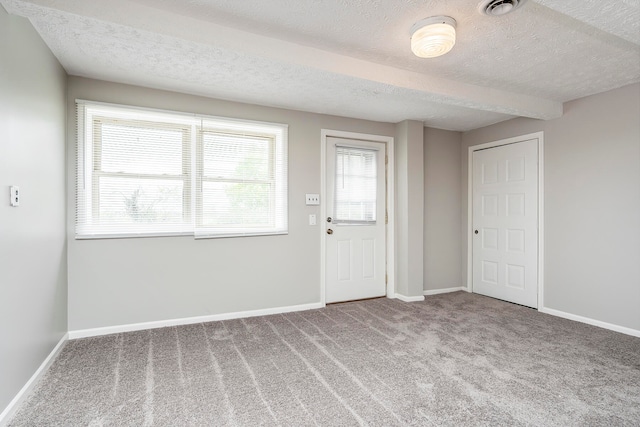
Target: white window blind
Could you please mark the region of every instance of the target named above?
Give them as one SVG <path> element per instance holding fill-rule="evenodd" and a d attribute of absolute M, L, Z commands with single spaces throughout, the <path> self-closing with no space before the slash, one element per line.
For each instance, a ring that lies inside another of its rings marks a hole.
<path fill-rule="evenodd" d="M 349 224 L 370 224 L 376 222 L 377 191 L 377 150 L 340 146 L 336 146 L 336 174 L 335 178 L 333 222 Z"/>
<path fill-rule="evenodd" d="M 193 234 L 197 237 L 212 237 L 287 233 L 287 125 L 243 121 L 77 101 L 78 115 L 76 237 L 81 238 L 145 236 Z"/>
<path fill-rule="evenodd" d="M 221 123 L 217 121 L 203 119 L 198 134 L 198 148 L 197 187 L 200 191 L 197 196 L 196 237 L 204 237 L 221 233 L 232 235 L 286 232 L 287 227 L 286 140 L 285 128 L 276 129 L 271 125 Z"/>

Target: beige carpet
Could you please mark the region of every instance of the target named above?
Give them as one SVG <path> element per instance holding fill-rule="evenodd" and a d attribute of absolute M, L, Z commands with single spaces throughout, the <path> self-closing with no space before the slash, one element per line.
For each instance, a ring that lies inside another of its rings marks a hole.
<path fill-rule="evenodd" d="M 343 426 L 360 425 L 383 426 L 498 426 L 640 426 L 640 339 L 539 313 L 534 310 L 472 294 L 459 292 L 429 297 L 423 303 L 404 303 L 396 300 L 380 299 L 333 305 L 320 310 L 135 332 L 69 341 L 31 397 L 12 420 L 10 426 L 257 426 Z"/>

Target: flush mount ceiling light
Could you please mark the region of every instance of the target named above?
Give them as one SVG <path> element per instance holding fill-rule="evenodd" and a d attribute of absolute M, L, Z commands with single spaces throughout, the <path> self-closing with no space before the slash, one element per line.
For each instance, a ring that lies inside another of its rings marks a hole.
<path fill-rule="evenodd" d="M 423 19 L 414 24 L 411 30 L 411 50 L 417 56 L 423 58 L 431 58 L 440 56 L 445 54 L 451 50 L 455 44 L 456 36 L 456 22 L 453 18 L 446 16 L 436 16 Z"/>
<path fill-rule="evenodd" d="M 478 6 L 478 10 L 483 14 L 490 16 L 501 16 L 511 12 L 522 5 L 526 0 L 483 0 Z"/>

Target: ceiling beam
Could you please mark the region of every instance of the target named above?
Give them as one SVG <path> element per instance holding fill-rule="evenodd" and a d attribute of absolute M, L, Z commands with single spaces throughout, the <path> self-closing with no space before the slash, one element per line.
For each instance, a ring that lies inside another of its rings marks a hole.
<path fill-rule="evenodd" d="M 429 101 L 448 105 L 498 113 L 540 119 L 551 119 L 561 117 L 563 110 L 562 102 L 530 96 L 498 89 L 470 84 L 398 68 L 391 65 L 375 63 L 295 43 L 291 41 L 268 37 L 173 13 L 124 0 L 112 0 L 108 2 L 97 0 L 1 0 L 8 12 L 30 18 L 38 18 L 55 10 L 152 33 L 190 41 L 215 49 L 223 49 L 280 63 L 291 64 L 331 73 L 365 80 L 393 87 L 421 92 Z"/>

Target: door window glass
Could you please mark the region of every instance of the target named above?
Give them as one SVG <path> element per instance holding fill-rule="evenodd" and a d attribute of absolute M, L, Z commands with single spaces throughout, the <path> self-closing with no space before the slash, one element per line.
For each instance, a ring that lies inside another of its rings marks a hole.
<path fill-rule="evenodd" d="M 336 167 L 333 222 L 345 224 L 358 224 L 367 225 L 376 223 L 377 189 L 377 161 L 378 151 L 369 149 L 336 146 Z"/>

